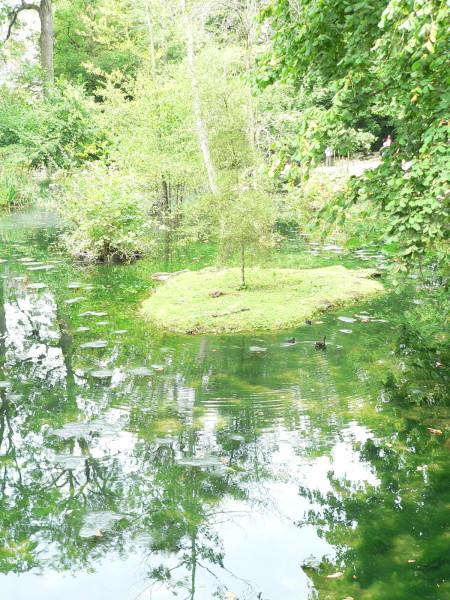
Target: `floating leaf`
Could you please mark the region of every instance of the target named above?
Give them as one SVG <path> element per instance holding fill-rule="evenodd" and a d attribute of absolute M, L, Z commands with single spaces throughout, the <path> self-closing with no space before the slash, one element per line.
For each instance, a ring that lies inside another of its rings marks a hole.
<path fill-rule="evenodd" d="M 27 267 L 29 271 L 41 271 L 45 270 L 46 271 L 54 269 L 56 267 L 53 265 L 42 265 L 38 266 L 35 266 Z"/>
<path fill-rule="evenodd" d="M 112 531 L 116 523 L 124 518 L 122 515 L 108 511 L 101 512 L 94 512 L 87 514 L 83 520 L 83 525 L 78 535 L 83 538 L 100 537 L 105 533 Z"/>
<path fill-rule="evenodd" d="M 138 367 L 130 370 L 130 374 L 134 376 L 144 377 L 151 376 L 153 372 L 149 369 L 145 367 Z"/>
<path fill-rule="evenodd" d="M 95 340 L 97 341 L 87 342 L 80 345 L 80 348 L 85 349 L 92 349 L 103 348 L 107 347 L 108 343 L 107 341 L 103 340 Z"/>
<path fill-rule="evenodd" d="M 32 283 L 27 285 L 28 289 L 33 289 L 37 290 L 46 288 L 48 287 L 46 284 L 38 282 L 39 283 Z"/>
<path fill-rule="evenodd" d="M 69 299 L 64 302 L 69 305 L 70 305 L 81 302 L 87 299 L 84 297 L 79 296 L 81 297 L 77 297 Z"/>
<path fill-rule="evenodd" d="M 113 375 L 113 370 L 104 369 L 102 370 L 94 370 L 90 372 L 91 377 L 98 379 L 107 379 L 112 377 Z"/>
<path fill-rule="evenodd" d="M 188 458 L 180 458 L 175 462 L 179 465 L 201 468 L 218 467 L 223 467 L 221 461 L 216 457 L 192 457 Z"/>
<path fill-rule="evenodd" d="M 173 437 L 168 437 L 164 438 L 155 438 L 154 443 L 158 445 L 158 446 L 162 446 L 166 445 L 167 446 L 172 445 L 178 441 L 177 438 Z"/>
<path fill-rule="evenodd" d="M 57 465 L 69 470 L 74 470 L 80 467 L 84 467 L 86 462 L 86 458 L 82 456 L 75 456 L 68 454 L 62 454 L 53 456 L 53 462 Z"/>

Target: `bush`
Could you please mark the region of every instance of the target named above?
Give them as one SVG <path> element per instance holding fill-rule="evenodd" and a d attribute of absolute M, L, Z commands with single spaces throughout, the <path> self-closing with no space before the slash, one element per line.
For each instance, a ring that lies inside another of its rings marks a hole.
<path fill-rule="evenodd" d="M 86 97 L 83 88 L 64 82 L 58 82 L 47 98 L 36 97 L 24 91 L 0 88 L 0 147 L 7 151 L 9 157 L 16 156 L 18 162 L 32 168 L 39 168 L 43 166 L 54 168 L 68 168 L 79 165 L 84 161 L 98 158 L 106 152 L 107 141 L 104 131 L 99 125 L 98 120 L 100 110 L 93 100 Z"/>
<path fill-rule="evenodd" d="M 117 171 L 112 171 L 98 165 L 90 171 L 80 173 L 65 183 L 67 197 L 60 210 L 70 227 L 70 231 L 62 237 L 70 253 L 90 261 L 111 261 L 124 262 L 133 260 L 149 252 L 154 247 L 153 226 L 147 210 L 144 195 L 134 180 Z"/>

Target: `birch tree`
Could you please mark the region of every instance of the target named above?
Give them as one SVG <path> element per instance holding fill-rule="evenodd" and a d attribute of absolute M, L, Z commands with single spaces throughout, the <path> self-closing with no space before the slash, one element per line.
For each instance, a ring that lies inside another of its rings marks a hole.
<path fill-rule="evenodd" d="M 180 5 L 182 18 L 182 22 L 185 34 L 186 54 L 192 92 L 193 111 L 196 124 L 196 130 L 198 142 L 207 174 L 210 190 L 214 195 L 218 195 L 218 189 L 216 171 L 211 157 L 207 126 L 202 113 L 202 104 L 198 79 L 197 74 L 195 56 L 195 48 L 194 29 L 192 19 L 192 13 L 187 6 L 187 0 L 180 0 Z"/>

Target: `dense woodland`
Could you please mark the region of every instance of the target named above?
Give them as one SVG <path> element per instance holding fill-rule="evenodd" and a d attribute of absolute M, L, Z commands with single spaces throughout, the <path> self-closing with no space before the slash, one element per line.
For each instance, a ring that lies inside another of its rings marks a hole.
<path fill-rule="evenodd" d="M 386 243 L 402 264 L 433 257 L 443 263 L 448 246 L 448 117 L 450 100 L 448 90 L 448 8 L 445 0 L 374 0 L 370 2 L 271 0 L 196 1 L 122 0 L 41 0 L 41 4 L 4 0 L 1 7 L 3 83 L 0 89 L 0 201 L 3 206 L 18 206 L 39 197 L 52 197 L 69 224 L 65 241 L 71 253 L 92 260 L 128 260 L 153 252 L 163 231 L 181 240 L 216 238 L 226 252 L 259 251 L 276 243 L 275 231 L 284 223 L 317 237 L 332 234 L 356 247 L 369 240 Z M 335 179 L 316 174 L 316 166 L 323 163 L 325 147 L 332 147 L 335 155 L 351 160 L 377 153 L 388 134 L 394 143 L 383 151 L 380 165 L 361 176 Z M 25 34 L 30 13 L 37 22 L 34 34 Z M 36 48 L 38 60 L 24 60 Z"/>

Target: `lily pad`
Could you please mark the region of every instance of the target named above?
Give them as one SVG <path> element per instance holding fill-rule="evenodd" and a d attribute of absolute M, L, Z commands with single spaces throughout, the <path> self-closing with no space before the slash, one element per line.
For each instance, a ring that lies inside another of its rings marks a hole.
<path fill-rule="evenodd" d="M 172 445 L 178 441 L 177 438 L 173 437 L 168 437 L 164 438 L 156 438 L 154 439 L 154 443 L 159 446 L 168 446 Z"/>
<path fill-rule="evenodd" d="M 80 348 L 85 349 L 92 349 L 103 348 L 107 347 L 108 343 L 107 341 L 103 340 L 95 340 L 97 341 L 87 342 L 80 345 Z"/>
<path fill-rule="evenodd" d="M 239 434 L 231 434 L 229 437 L 229 439 L 237 442 L 244 442 L 245 440 L 244 436 L 243 436 Z"/>
<path fill-rule="evenodd" d="M 220 460 L 216 457 L 192 457 L 190 458 L 180 458 L 175 462 L 179 465 L 199 468 L 222 467 L 224 467 Z"/>
<path fill-rule="evenodd" d="M 83 301 L 86 300 L 86 297 L 85 297 L 79 296 L 81 297 L 77 297 L 66 300 L 65 303 L 69 305 L 75 304 Z"/>
<path fill-rule="evenodd" d="M 93 434 L 112 435 L 116 435 L 121 429 L 120 425 L 116 423 L 109 423 L 100 419 L 98 419 L 93 421 L 84 423 L 76 422 L 67 423 L 61 428 L 49 431 L 51 434 L 64 439 L 68 439 L 75 438 L 75 439 L 88 437 Z"/>
<path fill-rule="evenodd" d="M 339 320 L 343 322 L 350 323 L 355 323 L 356 321 L 356 319 L 351 317 L 343 316 L 339 316 L 338 319 Z"/>
<path fill-rule="evenodd" d="M 103 369 L 99 370 L 94 370 L 90 372 L 91 377 L 95 378 L 96 379 L 108 379 L 112 377 L 113 375 L 113 371 L 111 370 L 106 369 Z"/>
<path fill-rule="evenodd" d="M 32 283 L 27 285 L 28 289 L 36 290 L 43 289 L 48 287 L 47 285 L 43 283 L 37 282 L 38 283 Z"/>
<path fill-rule="evenodd" d="M 151 376 L 153 372 L 149 369 L 145 367 L 138 367 L 130 370 L 130 374 L 134 376 L 143 377 Z"/>
<path fill-rule="evenodd" d="M 100 537 L 105 533 L 110 532 L 113 530 L 116 523 L 124 518 L 123 515 L 109 511 L 105 511 L 101 512 L 93 512 L 86 515 L 83 520 L 83 524 L 78 535 L 82 538 Z"/>
<path fill-rule="evenodd" d="M 54 269 L 56 267 L 53 265 L 41 265 L 37 266 L 27 267 L 29 271 L 46 271 Z"/>
<path fill-rule="evenodd" d="M 74 470 L 85 465 L 86 458 L 82 456 L 75 456 L 68 454 L 62 454 L 53 456 L 53 462 L 57 465 L 69 470 Z"/>
<path fill-rule="evenodd" d="M 82 423 L 74 422 L 72 423 L 68 423 L 59 429 L 55 429 L 50 431 L 51 434 L 64 439 L 81 438 L 86 438 L 93 433 L 93 428 L 91 423 Z"/>

